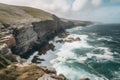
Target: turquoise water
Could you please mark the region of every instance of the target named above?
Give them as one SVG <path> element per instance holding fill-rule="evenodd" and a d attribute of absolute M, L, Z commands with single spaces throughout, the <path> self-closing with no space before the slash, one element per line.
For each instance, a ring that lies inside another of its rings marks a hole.
<path fill-rule="evenodd" d="M 81 78 L 89 78 L 92 80 L 120 80 L 120 25 L 118 24 L 106 24 L 102 25 L 94 25 L 86 27 L 79 27 L 66 30 L 71 34 L 66 38 L 73 37 L 78 37 L 82 40 L 70 43 L 56 43 L 55 41 L 60 39 L 56 37 L 53 41 L 50 41 L 56 46 L 56 50 L 52 52 L 51 50 L 50 54 L 53 56 L 55 56 L 55 57 L 48 59 L 49 57 L 49 55 L 48 56 L 46 62 L 42 62 L 45 63 L 50 63 L 50 65 L 51 66 L 57 69 L 58 74 L 63 74 L 71 80 L 78 80 Z M 45 65 L 45 66 L 49 66 L 49 65 Z M 48 55 L 49 53 L 48 51 Z M 45 64 L 41 64 L 43 65 Z"/>

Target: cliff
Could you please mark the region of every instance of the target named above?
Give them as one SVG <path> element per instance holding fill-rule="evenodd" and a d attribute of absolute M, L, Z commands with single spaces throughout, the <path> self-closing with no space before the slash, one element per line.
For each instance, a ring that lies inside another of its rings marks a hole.
<path fill-rule="evenodd" d="M 58 18 L 58 17 L 54 15 L 39 9 L 32 8 L 28 7 L 19 6 L 15 6 L 3 4 L 0 4 L 0 69 L 3 69 L 1 70 L 0 71 L 0 80 L 34 80 L 38 79 L 39 80 L 43 80 L 43 78 L 54 80 L 68 80 L 62 75 L 56 75 L 56 71 L 54 69 L 42 67 L 37 67 L 36 65 L 30 64 L 26 66 L 25 66 L 20 63 L 20 65 L 21 66 L 15 65 L 19 63 L 19 60 L 18 60 L 16 55 L 13 54 L 15 54 L 19 55 L 25 58 L 27 58 L 32 53 L 37 50 L 41 50 L 44 46 L 48 44 L 49 40 L 53 39 L 56 36 L 60 33 L 65 31 L 65 29 L 70 28 L 77 26 L 83 26 L 91 24 L 91 22 L 87 21 L 82 21 L 70 20 Z"/>
<path fill-rule="evenodd" d="M 31 53 L 36 50 L 40 49 L 43 45 L 47 44 L 50 39 L 51 39 L 59 33 L 63 31 L 67 28 L 70 28 L 75 26 L 86 25 L 90 24 L 92 22 L 84 21 L 79 21 L 63 19 L 59 18 L 56 16 L 52 14 L 51 14 L 39 9 L 29 8 L 31 7 L 14 6 L 4 4 L 0 4 L 0 20 L 1 26 L 0 24 L 1 30 L 1 32 L 5 32 L 3 33 L 10 32 L 8 34 L 13 36 L 13 38 L 11 38 L 13 43 L 10 43 L 10 39 L 9 42 L 10 44 L 14 44 L 11 46 L 9 46 L 13 53 L 20 55 L 22 55 L 24 57 L 28 56 Z"/>

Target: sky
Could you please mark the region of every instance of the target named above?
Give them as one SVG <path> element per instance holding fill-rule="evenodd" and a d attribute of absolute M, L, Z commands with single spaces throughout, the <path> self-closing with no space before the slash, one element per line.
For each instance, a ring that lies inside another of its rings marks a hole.
<path fill-rule="evenodd" d="M 73 19 L 82 20 L 94 21 L 98 22 L 111 23 L 120 23 L 120 0 L 0 0 L 0 3 L 4 3 L 9 4 L 23 6 L 28 6 L 41 9 L 46 11 L 51 12 L 51 13 L 63 18 Z"/>

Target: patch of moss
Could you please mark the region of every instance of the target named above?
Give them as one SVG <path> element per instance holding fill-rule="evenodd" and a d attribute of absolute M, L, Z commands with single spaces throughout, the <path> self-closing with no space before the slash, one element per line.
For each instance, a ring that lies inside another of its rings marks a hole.
<path fill-rule="evenodd" d="M 4 34 L 0 34 L 0 38 L 5 37 L 5 35 Z"/>
<path fill-rule="evenodd" d="M 4 68 L 8 65 L 12 63 L 9 59 L 7 59 L 4 55 L 0 54 L 0 69 Z"/>
<path fill-rule="evenodd" d="M 17 62 L 16 57 L 16 55 L 11 54 L 13 55 L 2 55 L 0 52 L 0 69 L 4 68 L 13 63 L 13 62 Z"/>
<path fill-rule="evenodd" d="M 13 54 L 11 55 L 6 55 L 5 58 L 6 58 L 10 61 L 13 62 L 17 62 L 16 58 L 17 56 Z"/>
<path fill-rule="evenodd" d="M 3 45 L 5 43 L 0 42 L 0 45 Z"/>

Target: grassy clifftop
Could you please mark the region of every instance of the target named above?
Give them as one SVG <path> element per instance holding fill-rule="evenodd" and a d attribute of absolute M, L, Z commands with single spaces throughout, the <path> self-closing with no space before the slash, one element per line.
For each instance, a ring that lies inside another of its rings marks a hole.
<path fill-rule="evenodd" d="M 0 3 L 0 22 L 3 23 L 18 23 L 16 22 L 22 23 L 36 21 L 45 20 L 49 20 L 53 19 L 53 15 L 42 10 L 28 7 L 16 6 L 9 5 L 3 4 Z"/>

